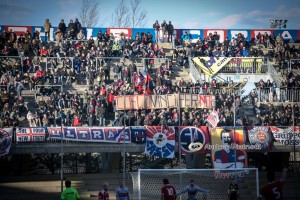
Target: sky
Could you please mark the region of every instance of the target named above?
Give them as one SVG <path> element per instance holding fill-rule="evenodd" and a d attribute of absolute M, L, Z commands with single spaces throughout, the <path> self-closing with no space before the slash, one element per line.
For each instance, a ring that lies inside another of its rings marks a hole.
<path fill-rule="evenodd" d="M 207 28 L 230 29 L 251 29 L 253 28 L 260 29 L 270 28 L 270 19 L 283 19 L 288 20 L 287 25 L 287 29 L 300 29 L 300 0 L 206 0 L 142 0 L 141 9 L 148 11 L 148 22 L 145 28 L 152 28 L 152 25 L 156 19 L 161 23 L 164 20 L 171 21 L 175 28 L 194 28 L 203 29 Z M 45 19 L 49 17 L 52 26 L 57 26 L 62 18 L 68 23 L 72 19 L 78 18 L 80 22 L 79 14 L 82 0 L 0 0 L 0 25 L 18 25 L 43 26 Z M 97 27 L 110 27 L 110 19 L 116 7 L 118 0 L 101 0 L 100 15 Z M 130 0 L 126 0 L 129 4 Z"/>

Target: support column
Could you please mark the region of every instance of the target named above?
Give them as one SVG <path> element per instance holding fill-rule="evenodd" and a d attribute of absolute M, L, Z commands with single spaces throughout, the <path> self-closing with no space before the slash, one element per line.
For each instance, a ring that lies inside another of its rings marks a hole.
<path fill-rule="evenodd" d="M 187 168 L 193 169 L 204 168 L 205 168 L 205 164 L 206 154 L 187 154 L 186 156 L 186 160 Z"/>
<path fill-rule="evenodd" d="M 120 160 L 120 156 L 121 156 L 119 152 L 115 153 L 101 153 L 101 158 L 102 168 L 103 172 L 115 172 L 119 173 Z"/>

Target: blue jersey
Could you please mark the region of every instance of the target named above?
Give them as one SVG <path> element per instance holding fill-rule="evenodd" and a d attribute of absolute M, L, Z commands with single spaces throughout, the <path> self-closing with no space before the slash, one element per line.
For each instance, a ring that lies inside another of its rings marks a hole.
<path fill-rule="evenodd" d="M 130 198 L 129 191 L 127 187 L 117 187 L 116 190 L 116 200 L 130 200 Z"/>
<path fill-rule="evenodd" d="M 183 190 L 176 194 L 176 195 L 180 195 L 186 193 L 187 191 L 188 195 L 188 199 L 186 200 L 197 200 L 197 192 L 205 193 L 205 194 L 209 192 L 208 190 L 205 190 L 197 186 L 191 185 L 187 185 Z"/>

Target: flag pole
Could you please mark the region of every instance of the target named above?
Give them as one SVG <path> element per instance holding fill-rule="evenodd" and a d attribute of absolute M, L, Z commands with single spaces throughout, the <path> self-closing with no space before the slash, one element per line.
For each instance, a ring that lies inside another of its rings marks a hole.
<path fill-rule="evenodd" d="M 125 184 L 125 177 L 126 163 L 126 154 L 125 139 L 125 129 L 126 125 L 125 124 L 122 131 L 123 143 L 123 181 Z"/>
<path fill-rule="evenodd" d="M 179 161 L 179 167 L 181 170 L 182 166 L 182 159 L 181 152 L 182 154 L 181 149 L 181 141 L 179 129 L 180 129 L 180 93 L 178 93 L 178 114 L 179 112 L 178 117 L 178 145 Z"/>
<path fill-rule="evenodd" d="M 60 176 L 61 180 L 61 194 L 63 191 L 63 176 L 64 172 L 63 171 L 64 167 L 63 169 L 64 163 L 63 165 L 64 160 L 63 162 L 64 158 L 63 160 L 64 154 L 63 156 L 64 152 L 63 154 L 64 151 L 63 146 L 63 140 L 64 136 L 63 133 L 64 135 L 63 130 L 63 120 L 62 107 L 60 110 L 61 120 L 60 118 L 61 122 L 61 145 L 60 143 L 61 147 L 60 145 L 61 149 L 61 173 L 60 172 L 61 178 Z"/>
<path fill-rule="evenodd" d="M 123 100 L 124 118 L 124 125 L 121 135 L 122 133 L 121 137 L 123 137 L 123 181 L 125 185 L 125 175 L 126 165 L 126 161 L 125 157 L 126 159 L 125 152 L 126 152 L 125 147 L 126 149 L 125 144 L 125 133 L 124 135 L 125 131 L 126 124 L 125 113 L 126 113 L 125 106 L 125 93 L 124 96 Z"/>

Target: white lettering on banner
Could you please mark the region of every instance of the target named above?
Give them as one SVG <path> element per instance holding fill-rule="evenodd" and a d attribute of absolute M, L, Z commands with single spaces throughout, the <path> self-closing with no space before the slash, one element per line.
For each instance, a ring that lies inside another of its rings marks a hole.
<path fill-rule="evenodd" d="M 92 138 L 97 139 L 103 139 L 103 135 L 102 131 L 92 131 L 92 135 L 93 133 Z"/>
<path fill-rule="evenodd" d="M 58 130 L 51 130 L 51 134 L 54 138 L 56 136 L 61 136 L 60 131 Z"/>
<path fill-rule="evenodd" d="M 26 142 L 29 141 L 29 136 L 18 136 L 17 139 L 18 137 L 18 141 L 22 142 Z"/>
<path fill-rule="evenodd" d="M 12 29 L 14 32 L 24 32 L 24 33 L 29 29 L 26 27 L 20 27 L 8 26 L 8 30 Z"/>
<path fill-rule="evenodd" d="M 37 142 L 41 142 L 45 141 L 45 137 L 43 136 L 33 136 L 33 141 Z"/>
<path fill-rule="evenodd" d="M 78 130 L 77 132 L 80 137 L 78 137 L 84 139 L 87 138 L 87 135 L 90 133 L 88 131 L 84 130 Z"/>
<path fill-rule="evenodd" d="M 192 43 L 196 43 L 198 39 L 200 39 L 201 32 L 199 31 L 201 30 L 183 30 L 182 33 L 188 32 L 186 33 L 192 35 L 196 35 L 199 37 L 195 38 L 192 37 L 191 42 Z"/>
<path fill-rule="evenodd" d="M 28 132 L 26 128 L 22 128 L 20 129 L 19 129 L 15 132 L 23 133 L 27 133 Z"/>
<path fill-rule="evenodd" d="M 86 29 L 87 35 L 86 39 L 88 39 L 92 36 L 93 30 L 94 29 L 88 28 Z M 97 39 L 97 37 L 93 37 L 93 39 Z"/>
<path fill-rule="evenodd" d="M 108 137 L 107 135 L 108 139 L 113 138 L 114 138 L 115 135 L 114 134 L 112 131 L 108 131 Z"/>
<path fill-rule="evenodd" d="M 53 41 L 54 41 L 53 35 L 54 33 L 53 28 L 50 28 L 50 34 L 49 32 L 50 36 L 50 40 Z"/>
<path fill-rule="evenodd" d="M 117 40 L 120 39 L 120 34 L 123 33 L 127 36 L 125 37 L 129 37 L 128 33 L 129 35 L 129 33 L 128 29 L 109 29 L 111 34 L 112 32 L 113 34 Z"/>
<path fill-rule="evenodd" d="M 292 37 L 290 33 L 288 32 L 290 31 L 283 31 L 281 35 L 282 35 L 283 39 L 287 40 L 292 39 Z"/>
<path fill-rule="evenodd" d="M 67 130 L 66 133 L 66 138 L 74 138 L 74 134 L 71 133 L 70 130 Z"/>
<path fill-rule="evenodd" d="M 210 32 L 212 34 L 214 34 L 216 31 L 218 36 L 219 34 L 219 42 L 222 42 L 220 43 L 224 42 L 225 38 L 225 34 L 223 30 L 207 30 L 207 35 L 204 37 L 209 36 Z"/>
<path fill-rule="evenodd" d="M 44 133 L 45 131 L 45 129 L 43 128 L 32 128 L 32 133 Z"/>
<path fill-rule="evenodd" d="M 63 129 L 64 133 L 63 132 L 64 137 L 63 140 L 89 142 L 98 142 L 111 143 L 115 143 L 119 142 L 115 139 L 117 133 L 122 130 L 122 127 L 117 128 L 103 127 L 93 127 L 89 128 L 85 127 L 70 127 L 66 128 L 66 127 Z M 49 128 L 49 138 L 56 139 L 62 139 L 59 130 L 54 130 L 57 128 Z M 129 129 L 125 129 L 125 135 L 124 139 L 123 139 L 125 143 L 130 143 L 131 139 L 130 134 L 128 134 Z M 33 135 L 34 137 L 37 136 L 43 136 L 45 139 L 45 135 Z M 31 137 L 30 134 L 28 140 L 33 141 L 30 137 Z M 41 138 L 37 138 L 36 141 L 40 139 Z"/>
<path fill-rule="evenodd" d="M 271 35 L 271 31 L 269 30 L 255 30 L 254 33 L 255 39 L 256 37 L 259 33 L 262 35 L 265 33 L 268 33 L 266 34 Z"/>
<path fill-rule="evenodd" d="M 248 32 L 246 31 L 241 30 L 241 31 L 236 30 L 232 30 L 231 33 L 231 37 L 233 37 L 237 38 L 239 33 L 240 33 L 246 38 L 248 38 Z M 229 38 L 229 40 L 231 39 L 233 38 Z"/>

